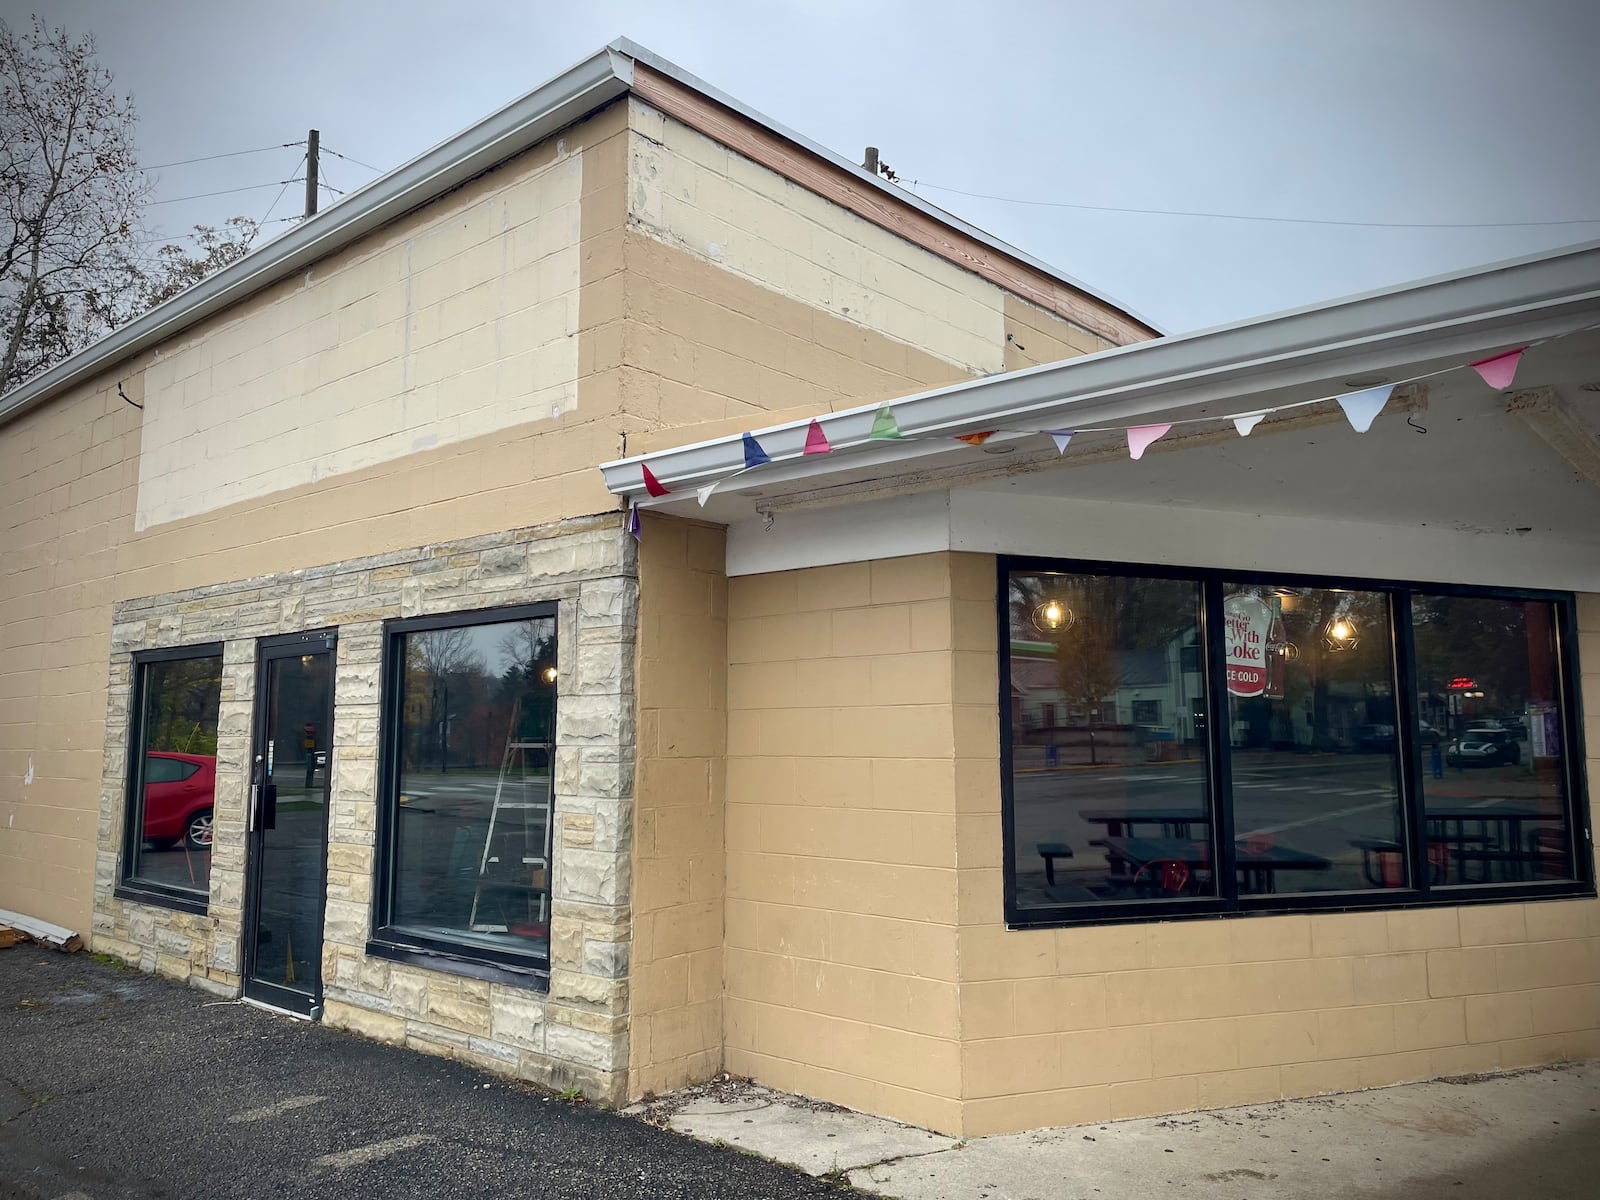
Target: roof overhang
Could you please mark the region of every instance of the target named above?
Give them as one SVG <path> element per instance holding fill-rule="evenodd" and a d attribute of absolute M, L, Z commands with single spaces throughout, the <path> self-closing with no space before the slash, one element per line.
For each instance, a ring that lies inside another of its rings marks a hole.
<path fill-rule="evenodd" d="M 610 492 L 648 507 L 695 507 L 698 489 L 718 485 L 697 515 L 729 522 L 793 496 L 850 498 L 970 482 L 1000 470 L 983 451 L 1032 447 L 1038 467 L 1054 466 L 1054 451 L 1032 431 L 1214 417 L 1318 400 L 1376 381 L 1397 381 L 1455 367 L 1500 351 L 1600 326 L 1600 242 L 1592 242 L 1353 297 L 916 394 L 888 402 L 904 441 L 870 439 L 877 404 L 817 416 L 833 454 L 803 456 L 809 419 L 752 431 L 773 462 L 745 473 L 742 434 L 605 463 L 601 469 Z M 645 462 L 670 495 L 651 499 L 643 486 L 641 466 Z M 1600 371 L 1592 346 L 1561 372 Z M 1000 430 L 981 450 L 954 440 L 955 435 Z M 1015 471 L 1026 454 L 1007 460 L 1004 470 Z"/>

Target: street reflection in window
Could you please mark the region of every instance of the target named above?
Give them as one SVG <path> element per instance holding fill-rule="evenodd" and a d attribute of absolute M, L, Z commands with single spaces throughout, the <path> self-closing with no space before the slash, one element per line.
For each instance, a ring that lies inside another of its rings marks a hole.
<path fill-rule="evenodd" d="M 553 616 L 455 625 L 396 634 L 390 641 L 400 674 L 390 719 L 395 722 L 394 829 L 389 929 L 459 946 L 544 957 L 549 953 L 551 818 L 556 700 L 556 630 Z"/>

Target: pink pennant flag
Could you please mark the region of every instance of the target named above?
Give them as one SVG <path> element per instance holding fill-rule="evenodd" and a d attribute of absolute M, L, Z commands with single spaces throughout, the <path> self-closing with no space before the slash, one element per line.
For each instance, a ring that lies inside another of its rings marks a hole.
<path fill-rule="evenodd" d="M 1474 362 L 1469 364 L 1492 389 L 1501 390 L 1509 388 L 1514 378 L 1520 359 L 1529 347 L 1523 347 L 1499 355 Z"/>
<path fill-rule="evenodd" d="M 1232 419 L 1240 436 L 1247 437 L 1266 414 L 1262 412 L 1239 415 Z"/>
<path fill-rule="evenodd" d="M 1045 431 L 1055 444 L 1059 456 L 1064 453 L 1076 431 L 1069 430 L 1053 430 Z"/>
<path fill-rule="evenodd" d="M 807 455 L 832 453 L 832 448 L 817 420 L 813 417 L 808 428 L 803 454 Z"/>
<path fill-rule="evenodd" d="M 1355 431 L 1365 434 L 1388 401 L 1395 385 L 1383 385 L 1361 391 L 1338 396 L 1337 400 Z"/>
<path fill-rule="evenodd" d="M 1140 460 L 1147 448 L 1170 430 L 1171 424 L 1162 424 L 1131 427 L 1126 430 L 1128 445 L 1131 459 Z"/>
<path fill-rule="evenodd" d="M 664 487 L 657 479 L 646 463 L 641 463 L 641 468 L 643 483 L 648 494 L 653 497 L 661 497 L 669 494 L 669 490 Z"/>

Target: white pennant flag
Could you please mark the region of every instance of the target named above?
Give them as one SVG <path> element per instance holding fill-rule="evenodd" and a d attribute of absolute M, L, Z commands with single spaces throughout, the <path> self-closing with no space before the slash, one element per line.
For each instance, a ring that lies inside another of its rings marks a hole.
<path fill-rule="evenodd" d="M 1059 455 L 1064 453 L 1076 431 L 1064 430 L 1050 430 L 1045 432 L 1053 440 Z"/>
<path fill-rule="evenodd" d="M 1384 385 L 1338 396 L 1337 400 L 1356 432 L 1365 433 L 1389 400 L 1395 385 Z"/>
<path fill-rule="evenodd" d="M 696 490 L 699 506 L 704 507 L 713 493 L 719 485 L 721 480 L 704 486 Z"/>
<path fill-rule="evenodd" d="M 1237 416 L 1233 418 L 1234 423 L 1238 432 L 1241 437 L 1247 437 L 1266 414 L 1265 412 L 1257 412 Z"/>

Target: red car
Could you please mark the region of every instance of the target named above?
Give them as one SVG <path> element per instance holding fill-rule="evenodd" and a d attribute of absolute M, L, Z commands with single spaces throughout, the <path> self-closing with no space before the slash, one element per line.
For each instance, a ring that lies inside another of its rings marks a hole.
<path fill-rule="evenodd" d="M 182 839 L 190 850 L 208 850 L 212 847 L 215 774 L 215 757 L 168 752 L 149 752 L 146 757 L 144 780 L 145 790 L 143 838 L 159 846 L 166 846 Z"/>

